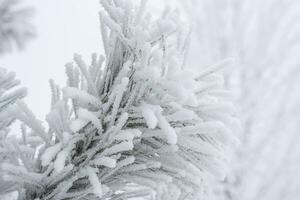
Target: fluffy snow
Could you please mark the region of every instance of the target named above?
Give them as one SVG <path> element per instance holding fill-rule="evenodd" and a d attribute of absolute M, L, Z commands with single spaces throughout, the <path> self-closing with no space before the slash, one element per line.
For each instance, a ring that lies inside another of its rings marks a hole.
<path fill-rule="evenodd" d="M 64 169 L 67 157 L 69 156 L 69 148 L 66 148 L 64 149 L 57 154 L 57 157 L 54 162 L 54 170 L 59 173 L 60 172 Z"/>
<path fill-rule="evenodd" d="M 59 144 L 56 144 L 47 148 L 43 154 L 41 158 L 42 164 L 44 166 L 45 166 L 49 165 L 52 160 L 53 160 L 56 155 L 61 149 L 62 148 L 61 143 L 57 143 Z"/>
<path fill-rule="evenodd" d="M 127 130 L 123 130 L 118 133 L 115 137 L 116 140 L 124 140 L 131 141 L 136 137 L 140 137 L 142 133 L 137 129 L 125 129 Z"/>
<path fill-rule="evenodd" d="M 147 126 L 152 129 L 154 129 L 157 125 L 158 121 L 153 110 L 148 106 L 146 105 L 148 104 L 143 104 L 141 108 L 142 112 L 142 115 L 146 121 Z"/>
<path fill-rule="evenodd" d="M 122 142 L 111 147 L 104 150 L 103 155 L 110 155 L 125 151 L 128 151 L 133 149 L 133 145 L 132 141 L 125 141 L 123 142 Z"/>
<path fill-rule="evenodd" d="M 100 106 L 101 104 L 99 100 L 95 97 L 91 95 L 86 92 L 74 87 L 65 87 L 64 89 L 63 87 L 63 92 L 64 98 L 69 98 L 78 100 L 83 103 L 87 105 L 91 104 L 92 105 L 96 106 Z"/>
<path fill-rule="evenodd" d="M 101 182 L 100 182 L 98 177 L 95 171 L 97 170 L 90 167 L 89 167 L 86 169 L 89 180 L 93 188 L 94 193 L 97 197 L 102 198 L 103 194 L 103 192 Z"/>
<path fill-rule="evenodd" d="M 76 120 L 72 120 L 69 125 L 70 128 L 72 132 L 77 132 L 85 126 L 89 121 L 86 119 L 74 119 Z"/>
<path fill-rule="evenodd" d="M 168 143 L 171 144 L 176 144 L 177 142 L 177 135 L 174 129 L 175 128 L 172 128 L 168 121 L 165 118 L 161 113 L 156 113 L 156 116 L 158 120 L 158 125 L 162 130 L 165 135 L 165 137 Z"/>
<path fill-rule="evenodd" d="M 112 158 L 106 156 L 102 156 L 104 157 L 97 158 L 93 160 L 93 164 L 100 166 L 102 166 L 100 165 L 104 166 L 111 168 L 114 168 L 116 165 L 116 160 Z"/>
<path fill-rule="evenodd" d="M 78 117 L 84 121 L 84 120 L 91 121 L 95 126 L 98 130 L 102 132 L 102 126 L 101 122 L 96 115 L 96 114 L 91 112 L 86 109 L 83 109 L 81 108 L 77 110 Z"/>

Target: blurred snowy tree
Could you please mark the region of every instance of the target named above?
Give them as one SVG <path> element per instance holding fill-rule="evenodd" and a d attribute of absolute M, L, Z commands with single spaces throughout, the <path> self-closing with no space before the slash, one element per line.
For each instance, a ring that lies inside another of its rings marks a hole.
<path fill-rule="evenodd" d="M 191 59 L 196 58 L 198 63 L 201 58 L 203 64 L 208 64 L 216 60 L 234 56 L 236 60 L 236 68 L 228 76 L 230 85 L 235 88 L 239 98 L 237 100 L 241 107 L 241 117 L 243 121 L 243 126 L 240 136 L 242 144 L 237 153 L 231 176 L 229 176 L 226 184 L 221 187 L 223 191 L 218 198 L 237 200 L 241 199 L 246 200 L 277 200 L 298 200 L 300 195 L 298 173 L 300 153 L 298 132 L 299 128 L 300 105 L 299 100 L 300 61 L 299 57 L 300 45 L 299 11 L 300 2 L 296 0 L 269 0 L 265 1 L 255 0 L 226 0 L 222 1 L 214 0 L 190 0 L 189 3 L 183 3 L 189 16 L 195 21 L 195 32 L 198 37 L 192 44 Z"/>
<path fill-rule="evenodd" d="M 30 24 L 29 19 L 33 10 L 29 9 L 19 8 L 19 0 L 0 0 L 0 55 L 8 51 L 11 51 L 15 45 L 19 48 L 23 48 L 28 39 L 32 38 L 34 35 L 33 26 Z"/>
<path fill-rule="evenodd" d="M 20 200 L 101 199 L 113 199 L 117 200 L 138 198 L 164 200 L 189 200 L 204 199 L 211 188 L 209 181 L 212 177 L 222 180 L 229 151 L 237 141 L 231 134 L 232 130 L 236 125 L 235 110 L 225 89 L 222 71 L 223 62 L 196 71 L 185 66 L 185 52 L 187 48 L 189 31 L 185 28 L 176 11 L 166 9 L 160 18 L 156 19 L 145 9 L 146 1 L 142 0 L 139 7 L 127 0 L 102 0 L 101 3 L 105 11 L 100 12 L 101 27 L 105 56 L 93 54 L 91 64 L 87 65 L 78 54 L 74 55 L 74 63 L 66 64 L 67 86 L 61 90 L 54 82 L 50 81 L 52 93 L 52 110 L 46 117 L 48 128 L 38 120 L 21 100 L 7 108 L 8 114 L 24 123 L 22 127 L 22 137 L 19 141 L 5 140 L 6 160 L 0 167 L 6 181 L 10 181 L 17 185 Z"/>

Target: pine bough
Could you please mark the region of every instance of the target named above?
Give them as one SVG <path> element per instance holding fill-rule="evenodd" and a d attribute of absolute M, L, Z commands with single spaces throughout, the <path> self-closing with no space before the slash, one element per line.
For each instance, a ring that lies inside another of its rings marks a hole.
<path fill-rule="evenodd" d="M 5 162 L 9 154 L 13 152 L 6 146 L 8 143 L 8 135 L 10 131 L 9 128 L 15 119 L 12 115 L 10 115 L 6 112 L 7 107 L 15 103 L 19 99 L 23 98 L 26 94 L 26 89 L 17 86 L 21 83 L 15 79 L 15 73 L 9 73 L 4 69 L 0 67 L 0 163 Z M 6 182 L 2 179 L 2 175 L 0 170 L 0 194 L 8 192 L 14 190 L 13 183 L 11 182 Z"/>
<path fill-rule="evenodd" d="M 62 199 L 84 199 L 119 200 L 136 198 L 164 200 L 188 200 L 203 199 L 208 191 L 208 181 L 211 175 L 223 180 L 227 150 L 236 142 L 231 133 L 231 124 L 235 121 L 234 108 L 228 99 L 228 93 L 224 90 L 222 77 L 218 70 L 221 64 L 198 70 L 187 69 L 184 65 L 185 54 L 188 42 L 188 32 L 175 11 L 166 10 L 160 19 L 153 19 L 149 13 L 145 12 L 145 0 L 138 7 L 127 1 L 118 0 L 112 1 L 104 0 L 100 2 L 105 9 L 100 14 L 101 27 L 105 56 L 93 54 L 91 65 L 86 64 L 80 55 L 75 54 L 73 63 L 66 64 L 67 86 L 61 90 L 54 82 L 50 81 L 52 92 L 52 109 L 46 117 L 48 127 L 43 126 L 21 100 L 6 109 L 9 114 L 22 122 L 22 138 L 17 142 L 6 144 L 7 150 L 15 153 L 6 153 L 7 161 L 0 166 L 5 179 L 18 185 L 19 199 L 57 200 Z"/>

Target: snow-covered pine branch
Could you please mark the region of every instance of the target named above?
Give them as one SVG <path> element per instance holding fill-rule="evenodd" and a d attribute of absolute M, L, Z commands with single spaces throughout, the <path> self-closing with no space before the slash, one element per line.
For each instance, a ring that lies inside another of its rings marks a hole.
<path fill-rule="evenodd" d="M 31 13 L 31 9 L 24 8 L 20 8 L 18 4 L 19 4 L 19 0 L 0 0 L 0 54 L 12 50 L 13 47 L 16 46 L 19 48 L 23 48 L 28 39 L 33 38 L 34 34 L 33 28 L 29 20 Z"/>
<path fill-rule="evenodd" d="M 15 118 L 9 115 L 8 114 L 6 110 L 8 106 L 12 105 L 14 103 L 19 99 L 23 98 L 26 94 L 26 90 L 23 88 L 18 87 L 18 86 L 20 82 L 19 81 L 15 79 L 15 74 L 13 73 L 8 73 L 5 69 L 1 68 L 0 69 L 0 163 L 4 162 L 7 158 L 8 153 L 6 146 L 7 142 L 5 141 L 8 140 L 8 135 L 10 130 L 9 128 L 15 119 Z M 3 193 L 10 192 L 13 187 L 13 184 L 8 182 L 3 181 L 1 171 L 0 172 L 0 195 Z"/>
<path fill-rule="evenodd" d="M 223 180 L 227 151 L 237 142 L 230 133 L 236 121 L 234 107 L 226 97 L 221 72 L 213 65 L 212 70 L 204 68 L 197 72 L 184 65 L 187 30 L 176 11 L 166 10 L 161 18 L 156 19 L 145 11 L 145 0 L 138 6 L 127 0 L 101 0 L 104 10 L 100 14 L 101 26 L 105 55 L 92 54 L 92 61 L 89 65 L 78 55 L 74 54 L 74 62 L 66 64 L 66 72 L 68 79 L 67 86 L 61 89 L 51 80 L 52 98 L 52 110 L 46 117 L 49 129 L 44 128 L 41 122 L 37 120 L 24 103 L 19 102 L 14 106 L 9 107 L 9 113 L 26 124 L 23 140 L 10 146 L 12 151 L 32 152 L 31 157 L 11 156 L 9 160 L 1 165 L 6 179 L 19 185 L 19 199 L 57 200 L 62 199 L 128 199 L 137 198 L 164 200 L 192 200 L 205 198 L 210 187 L 207 183 L 211 176 Z"/>
<path fill-rule="evenodd" d="M 13 104 L 19 99 L 23 98 L 26 94 L 26 89 L 17 86 L 20 84 L 20 81 L 15 79 L 15 74 L 10 72 L 9 74 L 5 69 L 1 68 L 0 69 L 0 133 L 0 140 L 4 139 L 7 135 L 9 131 L 9 127 L 14 120 L 16 118 L 14 118 L 8 114 L 6 109 L 11 105 Z M 3 151 L 0 151 L 0 159 L 2 156 Z"/>

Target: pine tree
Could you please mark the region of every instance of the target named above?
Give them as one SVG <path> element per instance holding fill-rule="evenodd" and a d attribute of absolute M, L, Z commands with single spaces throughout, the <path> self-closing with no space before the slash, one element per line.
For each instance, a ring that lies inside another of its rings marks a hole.
<path fill-rule="evenodd" d="M 32 38 L 34 36 L 34 32 L 33 27 L 29 21 L 31 16 L 32 10 L 28 8 L 19 8 L 19 0 L 0 0 L 0 54 L 2 54 L 13 49 L 14 46 L 17 46 L 19 48 L 23 48 L 28 39 Z"/>
<path fill-rule="evenodd" d="M 179 17 L 178 12 L 166 9 L 160 18 L 155 19 L 146 10 L 146 0 L 137 6 L 130 1 L 114 0 L 101 0 L 104 11 L 100 12 L 101 31 L 105 53 L 99 56 L 93 53 L 91 65 L 86 64 L 80 55 L 74 54 L 74 62 L 66 64 L 67 86 L 62 89 L 51 80 L 52 100 L 51 112 L 46 116 L 47 127 L 33 115 L 24 102 L 19 101 L 7 108 L 8 113 L 22 122 L 22 138 L 12 144 L 7 141 L 8 150 L 18 154 L 6 153 L 7 159 L 1 167 L 5 179 L 18 185 L 19 200 L 37 199 L 41 200 L 80 199 L 131 199 L 135 198 L 165 200 L 192 200 L 205 198 L 209 190 L 209 180 L 212 176 L 222 180 L 225 175 L 225 163 L 227 159 L 227 151 L 237 142 L 231 134 L 231 124 L 236 121 L 234 107 L 228 98 L 228 92 L 223 88 L 224 81 L 220 70 L 222 63 L 198 70 L 185 67 L 185 60 L 189 32 Z"/>

